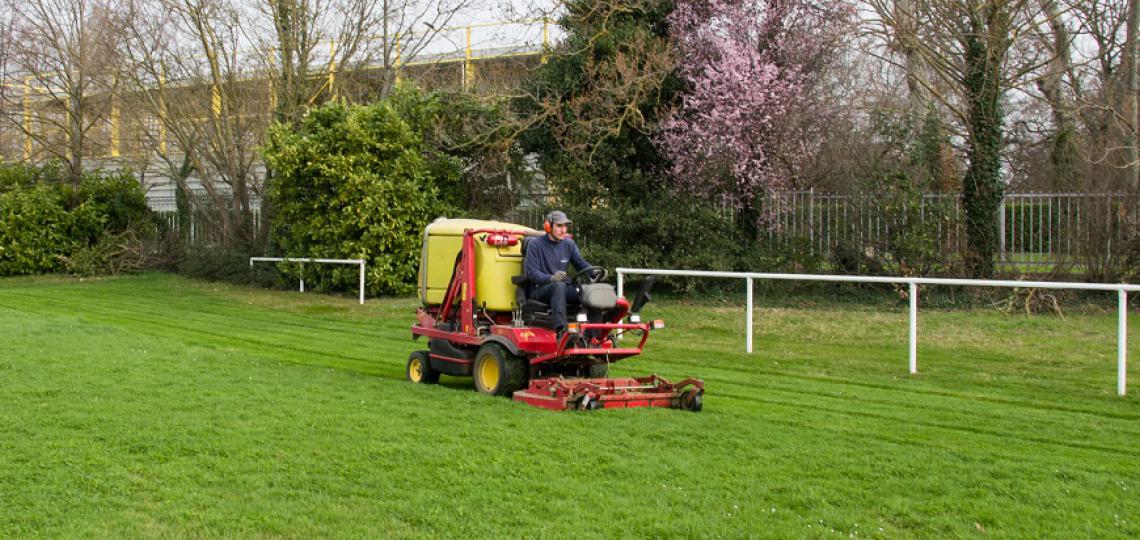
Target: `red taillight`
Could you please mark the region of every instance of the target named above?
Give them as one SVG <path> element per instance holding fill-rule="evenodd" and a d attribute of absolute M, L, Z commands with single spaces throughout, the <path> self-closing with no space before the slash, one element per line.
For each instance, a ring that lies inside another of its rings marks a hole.
<path fill-rule="evenodd" d="M 490 234 L 486 236 L 486 243 L 493 246 L 500 247 L 516 245 L 519 241 L 517 237 L 513 235 L 503 234 Z"/>

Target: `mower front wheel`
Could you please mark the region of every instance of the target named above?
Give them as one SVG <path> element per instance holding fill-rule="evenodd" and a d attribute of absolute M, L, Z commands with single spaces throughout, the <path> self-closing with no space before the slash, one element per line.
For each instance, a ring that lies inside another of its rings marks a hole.
<path fill-rule="evenodd" d="M 440 377 L 440 373 L 431 367 L 428 355 L 428 351 L 414 351 L 409 358 L 406 367 L 406 375 L 409 381 L 414 383 L 433 384 L 438 382 Z"/>
<path fill-rule="evenodd" d="M 600 378 L 606 378 L 609 373 L 609 362 L 603 362 L 601 363 L 591 364 L 587 370 L 588 377 L 593 379 Z"/>
<path fill-rule="evenodd" d="M 510 396 L 516 391 L 522 389 L 527 383 L 527 364 L 526 359 L 512 354 L 499 344 L 493 343 L 487 343 L 480 348 L 476 355 L 473 372 L 474 386 L 480 393 L 497 396 Z"/>
<path fill-rule="evenodd" d="M 703 408 L 703 391 L 693 390 L 686 390 L 681 397 L 681 408 L 687 410 L 694 412 L 700 412 Z"/>

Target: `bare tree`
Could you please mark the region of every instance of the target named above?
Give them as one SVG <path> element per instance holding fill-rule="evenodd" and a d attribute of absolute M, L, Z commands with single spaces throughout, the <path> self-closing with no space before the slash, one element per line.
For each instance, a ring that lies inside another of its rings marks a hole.
<path fill-rule="evenodd" d="M 15 111 L 8 110 L 15 102 L 22 101 L 15 97 L 23 93 L 23 85 L 14 74 L 12 54 L 14 20 L 11 12 L 3 9 L 0 13 L 0 107 L 4 108 L 4 115 L 15 114 Z M 21 130 L 10 125 L 9 121 L 5 121 L 0 124 L 0 134 L 12 133 L 16 136 L 0 136 L 0 158 L 6 160 L 20 160 L 21 149 L 25 147 L 23 143 L 25 138 Z M 21 115 L 23 111 L 22 103 L 18 109 Z"/>
<path fill-rule="evenodd" d="M 46 158 L 64 161 L 72 183 L 78 183 L 86 155 L 102 152 L 106 145 L 90 136 L 93 129 L 107 122 L 109 110 L 108 104 L 120 82 L 116 45 L 118 33 L 110 4 L 102 0 L 4 0 L 4 7 L 11 15 L 11 39 L 8 43 L 6 72 L 9 77 L 22 79 L 26 88 L 34 92 L 34 97 L 12 92 L 5 92 L 5 118 L 26 137 L 34 141 Z M 27 114 L 29 105 L 34 106 L 35 122 L 30 121 Z"/>
<path fill-rule="evenodd" d="M 446 0 L 433 2 L 405 0 L 262 0 L 254 4 L 245 36 L 264 65 L 273 91 L 273 107 L 278 121 L 295 123 L 307 107 L 324 100 L 342 97 L 354 100 L 368 96 L 385 97 L 408 63 L 416 62 L 428 46 L 439 39 L 456 18 L 480 8 L 483 0 Z M 344 93 L 345 79 L 355 82 L 354 88 Z"/>
<path fill-rule="evenodd" d="M 1079 140 L 1074 142 L 1090 166 L 1105 166 L 1126 171 L 1125 178 L 1114 178 L 1107 187 L 1116 189 L 1136 187 L 1138 157 L 1136 153 L 1136 50 L 1137 28 L 1135 0 L 1039 0 L 1048 30 L 1040 32 L 1044 48 L 1050 52 L 1050 60 L 1038 81 L 1038 88 L 1050 106 L 1057 135 L 1073 131 Z"/>
<path fill-rule="evenodd" d="M 1051 184 L 1054 189 L 1067 190 L 1080 185 L 1077 163 L 1079 151 L 1077 127 L 1074 116 L 1073 90 L 1080 84 L 1071 77 L 1074 72 L 1074 60 L 1072 52 L 1073 35 L 1062 4 L 1057 0 L 1038 0 L 1046 30 L 1035 29 L 1040 38 L 1040 47 L 1050 52 L 1042 73 L 1036 81 L 1037 89 L 1047 103 L 1052 114 L 1053 128 L 1049 153 L 1051 168 Z"/>
<path fill-rule="evenodd" d="M 1140 16 L 1138 12 L 1138 0 L 1128 0 L 1123 57 L 1122 64 L 1123 72 L 1119 86 L 1118 94 L 1121 98 L 1120 109 L 1124 115 L 1122 138 L 1127 154 L 1126 160 L 1133 191 L 1140 190 L 1140 157 L 1137 150 L 1137 92 L 1138 88 L 1137 61 L 1138 20 Z"/>
<path fill-rule="evenodd" d="M 132 3 L 124 13 L 125 41 L 123 51 L 130 64 L 130 95 L 153 120 L 143 132 L 163 175 L 175 182 L 182 193 L 190 194 L 200 189 L 206 197 L 189 197 L 189 202 L 201 216 L 214 222 L 224 243 L 242 243 L 253 239 L 254 229 L 251 217 L 251 200 L 260 195 L 258 146 L 270 119 L 262 71 L 256 61 L 243 53 L 243 15 L 238 6 L 223 0 L 155 0 Z"/>
<path fill-rule="evenodd" d="M 123 49 L 131 64 L 132 91 L 154 120 L 151 129 L 144 130 L 164 175 L 176 182 L 184 192 L 200 186 L 206 197 L 197 203 L 202 211 L 207 206 L 229 241 L 252 240 L 250 200 L 262 194 L 265 173 L 257 149 L 270 122 L 296 123 L 313 105 L 345 95 L 341 91 L 346 76 L 361 79 L 376 87 L 365 95 L 385 95 L 400 69 L 393 51 L 401 45 L 402 63 L 415 56 L 430 40 L 436 24 L 442 26 L 474 4 L 475 0 L 455 0 L 419 5 L 411 1 L 373 3 L 366 0 L 260 0 L 252 3 L 233 0 L 134 0 L 124 15 L 127 41 Z M 411 33 L 413 25 L 428 25 L 426 32 Z"/>

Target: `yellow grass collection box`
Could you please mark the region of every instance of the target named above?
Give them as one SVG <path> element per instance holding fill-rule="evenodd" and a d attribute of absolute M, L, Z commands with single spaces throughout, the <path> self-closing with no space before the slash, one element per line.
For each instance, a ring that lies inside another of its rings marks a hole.
<path fill-rule="evenodd" d="M 533 229 L 515 224 L 493 221 L 440 218 L 427 226 L 424 232 L 422 253 L 419 271 L 419 295 L 424 305 L 437 305 L 442 303 L 451 280 L 457 257 L 462 247 L 464 231 L 472 229 L 499 229 L 521 231 L 537 234 Z M 475 305 L 480 308 L 495 311 L 508 311 L 515 308 L 515 287 L 510 278 L 523 273 L 522 241 L 508 246 L 492 246 L 485 241 L 484 234 L 477 234 L 474 244 L 475 282 L 476 286 Z"/>

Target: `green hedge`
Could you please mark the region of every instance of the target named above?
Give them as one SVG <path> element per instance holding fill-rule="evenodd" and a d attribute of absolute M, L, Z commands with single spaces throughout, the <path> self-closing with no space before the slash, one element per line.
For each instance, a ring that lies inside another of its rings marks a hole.
<path fill-rule="evenodd" d="M 417 271 L 423 227 L 437 216 L 447 213 L 448 207 L 441 199 L 439 185 L 453 184 L 459 168 L 438 166 L 425 158 L 423 139 L 390 101 L 362 106 L 346 106 L 334 103 L 310 111 L 298 128 L 279 124 L 270 129 L 264 153 L 267 164 L 274 173 L 269 192 L 274 211 L 272 237 L 287 257 L 364 258 L 367 262 L 369 295 L 410 292 Z M 304 279 L 317 290 L 354 288 L 358 278 L 355 269 L 307 265 Z M 285 265 L 280 268 L 291 275 L 298 271 L 297 265 Z"/>
<path fill-rule="evenodd" d="M 129 171 L 94 171 L 84 174 L 78 186 L 68 184 L 56 166 L 33 167 L 24 165 L 1 165 L 0 170 L 0 276 L 25 275 L 65 270 L 67 257 L 97 244 L 107 235 L 116 235 L 144 222 L 147 216 L 145 195 L 138 182 Z"/>

